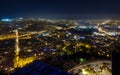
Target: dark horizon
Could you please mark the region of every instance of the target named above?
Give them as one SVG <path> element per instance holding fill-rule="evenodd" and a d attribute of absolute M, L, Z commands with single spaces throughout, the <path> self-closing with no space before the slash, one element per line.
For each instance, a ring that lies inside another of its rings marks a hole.
<path fill-rule="evenodd" d="M 120 10 L 120 4 L 119 6 L 120 1 L 118 0 L 102 0 L 98 1 L 94 0 L 90 1 L 92 0 L 58 0 L 60 1 L 56 0 L 11 0 L 13 1 L 7 0 L 2 0 L 0 6 L 1 7 L 0 18 L 11 17 L 9 18 L 24 17 L 34 17 L 51 18 L 56 18 L 73 19 L 78 19 L 78 18 L 82 19 L 95 18 L 105 18 L 120 19 L 120 12 L 119 8 Z"/>

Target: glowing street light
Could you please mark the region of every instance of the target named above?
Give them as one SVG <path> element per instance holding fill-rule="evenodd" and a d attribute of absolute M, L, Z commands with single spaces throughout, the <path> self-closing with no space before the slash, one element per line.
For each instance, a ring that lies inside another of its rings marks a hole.
<path fill-rule="evenodd" d="M 82 69 L 82 74 L 85 75 L 89 75 L 89 73 L 84 69 Z"/>

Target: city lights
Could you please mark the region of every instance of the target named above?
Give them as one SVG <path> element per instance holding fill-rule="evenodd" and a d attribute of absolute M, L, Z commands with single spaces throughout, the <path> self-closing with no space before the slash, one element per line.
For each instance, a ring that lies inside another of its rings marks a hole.
<path fill-rule="evenodd" d="M 1 22 L 0 43 L 0 53 L 1 51 L 0 60 L 0 66 L 1 64 L 0 69 L 4 71 L 6 73 L 12 73 L 18 68 L 22 68 L 30 64 L 36 60 L 38 60 L 46 62 L 46 63 L 56 65 L 64 70 L 69 72 L 72 74 L 86 75 L 87 74 L 101 74 L 105 75 L 106 73 L 109 75 L 111 74 L 111 64 L 110 62 L 112 56 L 111 55 L 111 51 L 119 49 L 114 48 L 119 45 L 115 42 L 119 43 L 119 27 L 118 29 L 119 24 L 118 21 L 113 24 L 113 22 L 109 21 L 104 20 L 106 21 L 96 20 L 94 24 L 94 20 L 78 21 L 80 20 L 57 20 L 53 21 L 48 20 L 28 19 L 22 19 L 18 18 L 20 19 L 16 19 L 11 22 Z M 104 61 L 101 59 L 108 60 L 110 61 L 108 61 Z M 98 63 L 95 61 L 99 59 Z M 103 64 L 103 62 L 105 62 L 108 64 Z M 102 68 L 105 69 L 103 73 Z M 102 22 L 103 23 L 105 24 L 103 26 Z M 104 65 L 102 66 L 99 65 Z"/>

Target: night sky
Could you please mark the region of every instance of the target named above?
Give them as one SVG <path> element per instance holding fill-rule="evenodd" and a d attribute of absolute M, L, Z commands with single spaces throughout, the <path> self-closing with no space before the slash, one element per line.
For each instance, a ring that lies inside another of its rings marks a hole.
<path fill-rule="evenodd" d="M 120 0 L 1 0 L 0 3 L 0 18 L 8 17 L 12 18 L 19 17 L 33 17 L 50 18 L 69 18 L 67 19 L 72 18 L 110 18 L 108 17 L 113 18 L 120 18 Z"/>

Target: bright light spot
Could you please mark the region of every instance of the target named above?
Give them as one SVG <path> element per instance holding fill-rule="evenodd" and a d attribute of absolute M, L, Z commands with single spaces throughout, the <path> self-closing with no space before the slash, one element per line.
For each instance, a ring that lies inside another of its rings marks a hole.
<path fill-rule="evenodd" d="M 8 68 L 5 68 L 5 70 L 8 70 Z"/>
<path fill-rule="evenodd" d="M 109 54 L 107 54 L 107 57 L 109 57 Z"/>
<path fill-rule="evenodd" d="M 15 68 L 10 68 L 11 71 L 15 70 L 13 69 Z"/>
<path fill-rule="evenodd" d="M 12 20 L 10 19 L 3 19 L 0 21 L 3 21 L 8 22 Z"/>
<path fill-rule="evenodd" d="M 22 20 L 24 18 L 18 18 Z"/>
<path fill-rule="evenodd" d="M 80 61 L 83 62 L 84 61 L 81 57 Z"/>
<path fill-rule="evenodd" d="M 89 44 L 88 46 L 86 43 L 85 47 L 90 49 L 91 48 Z"/>
<path fill-rule="evenodd" d="M 8 54 L 8 52 L 4 52 L 4 54 Z"/>
<path fill-rule="evenodd" d="M 28 49 L 28 52 L 32 52 L 32 50 Z"/>
<path fill-rule="evenodd" d="M 88 74 L 89 75 L 87 71 L 84 69 L 82 69 L 82 73 L 83 75 L 87 75 Z"/>
<path fill-rule="evenodd" d="M 108 32 L 108 35 L 115 36 L 116 35 L 115 32 Z"/>
<path fill-rule="evenodd" d="M 117 27 L 120 28 L 120 26 Z"/>

